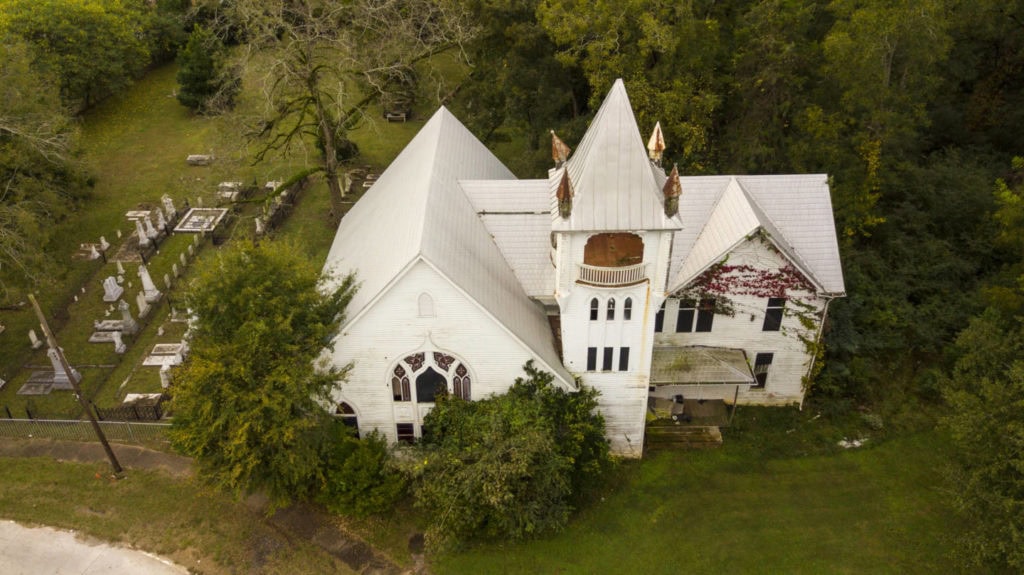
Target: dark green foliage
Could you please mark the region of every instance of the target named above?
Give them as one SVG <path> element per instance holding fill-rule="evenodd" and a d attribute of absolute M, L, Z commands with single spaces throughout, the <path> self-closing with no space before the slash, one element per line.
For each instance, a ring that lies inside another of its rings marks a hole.
<path fill-rule="evenodd" d="M 529 362 L 525 367 L 529 379 L 519 378 L 507 394 L 474 402 L 443 396 L 425 420 L 423 440 L 417 452 L 416 504 L 432 519 L 426 535 L 433 545 L 444 545 L 477 538 L 523 538 L 564 528 L 571 511 L 570 499 L 576 488 L 594 483 L 610 462 L 602 417 L 591 412 L 596 403 L 594 390 L 584 390 L 576 394 L 553 389 L 551 375 L 537 370 Z"/>
<path fill-rule="evenodd" d="M 197 26 L 190 35 L 186 44 L 178 54 L 177 60 L 179 67 L 177 78 L 179 89 L 176 97 L 180 103 L 196 112 L 205 113 L 220 111 L 231 107 L 240 88 L 240 79 L 237 71 L 227 65 L 227 53 L 221 40 L 207 28 Z"/>
<path fill-rule="evenodd" d="M 334 513 L 359 516 L 382 512 L 392 507 L 404 490 L 405 485 L 403 476 L 390 465 L 390 456 L 386 440 L 376 432 L 363 439 L 353 437 L 352 429 L 336 421 L 331 424 L 330 439 L 325 443 L 323 456 L 323 481 L 314 498 Z"/>
<path fill-rule="evenodd" d="M 314 361 L 337 328 L 354 288 L 351 276 L 326 293 L 319 290 L 319 272 L 290 245 L 265 242 L 255 247 L 241 241 L 203 261 L 185 299 L 195 316 L 189 361 L 174 373 L 172 445 L 195 459 L 201 476 L 212 484 L 239 495 L 262 489 L 276 505 L 304 497 L 325 481 L 321 455 L 329 436 L 323 403 L 342 374 L 332 369 L 314 369 Z"/>

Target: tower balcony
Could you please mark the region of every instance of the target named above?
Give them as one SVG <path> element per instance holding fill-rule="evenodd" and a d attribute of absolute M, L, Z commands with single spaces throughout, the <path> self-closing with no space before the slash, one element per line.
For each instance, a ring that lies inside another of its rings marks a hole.
<path fill-rule="evenodd" d="M 618 287 L 636 284 L 649 280 L 650 264 L 640 263 L 628 266 L 614 267 L 597 266 L 585 264 L 577 264 L 577 282 L 584 284 L 601 287 Z"/>

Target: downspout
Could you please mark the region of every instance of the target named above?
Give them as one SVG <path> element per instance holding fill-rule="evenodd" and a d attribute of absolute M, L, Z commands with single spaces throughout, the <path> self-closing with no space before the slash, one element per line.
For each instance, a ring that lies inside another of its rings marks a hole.
<path fill-rule="evenodd" d="M 825 297 L 825 303 L 820 323 L 816 334 L 815 341 L 816 345 L 820 344 L 823 331 L 827 316 L 828 309 L 831 302 L 835 296 L 831 297 Z M 809 378 L 814 368 L 817 354 L 813 354 L 805 377 Z M 802 411 L 804 401 L 806 396 L 806 392 L 801 395 L 801 399 L 799 405 L 799 410 Z"/>

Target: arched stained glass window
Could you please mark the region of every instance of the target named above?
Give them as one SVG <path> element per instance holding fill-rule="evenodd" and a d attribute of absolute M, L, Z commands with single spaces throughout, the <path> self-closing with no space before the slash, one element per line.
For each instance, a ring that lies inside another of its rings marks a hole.
<path fill-rule="evenodd" d="M 595 322 L 598 318 L 600 305 L 598 298 L 593 298 L 590 303 L 590 320 Z"/>
<path fill-rule="evenodd" d="M 631 320 L 632 308 L 632 298 L 627 297 L 623 303 L 623 320 L 627 321 Z"/>
<path fill-rule="evenodd" d="M 460 362 L 455 371 L 455 376 L 453 379 L 453 388 L 455 396 L 468 401 L 471 399 L 471 379 L 467 369 Z"/>
<path fill-rule="evenodd" d="M 405 368 L 401 365 L 398 365 L 394 368 L 391 380 L 393 391 L 393 397 L 395 401 L 411 401 L 410 382 L 407 376 Z"/>
<path fill-rule="evenodd" d="M 607 305 L 607 320 L 615 320 L 615 309 L 616 303 L 614 298 L 609 298 Z"/>

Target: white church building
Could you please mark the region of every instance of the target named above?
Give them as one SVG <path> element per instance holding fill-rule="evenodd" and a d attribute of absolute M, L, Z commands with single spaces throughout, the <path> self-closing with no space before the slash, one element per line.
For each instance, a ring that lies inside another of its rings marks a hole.
<path fill-rule="evenodd" d="M 845 292 L 826 174 L 683 177 L 660 166 L 664 142 L 658 126 L 645 148 L 622 80 L 616 82 L 574 152 L 552 134 L 555 165 L 545 179 L 519 180 L 447 110 L 441 107 L 341 222 L 324 268 L 338 276 L 354 272 L 360 285 L 334 344 L 332 360 L 337 367 L 353 364 L 346 380 L 333 393 L 339 410 L 364 433 L 376 429 L 393 441 L 413 441 L 440 392 L 475 400 L 506 391 L 530 359 L 564 388 L 596 387 L 613 452 L 626 456 L 641 456 L 650 401 L 682 397 L 754 404 L 800 404 L 815 364 L 828 303 Z"/>

